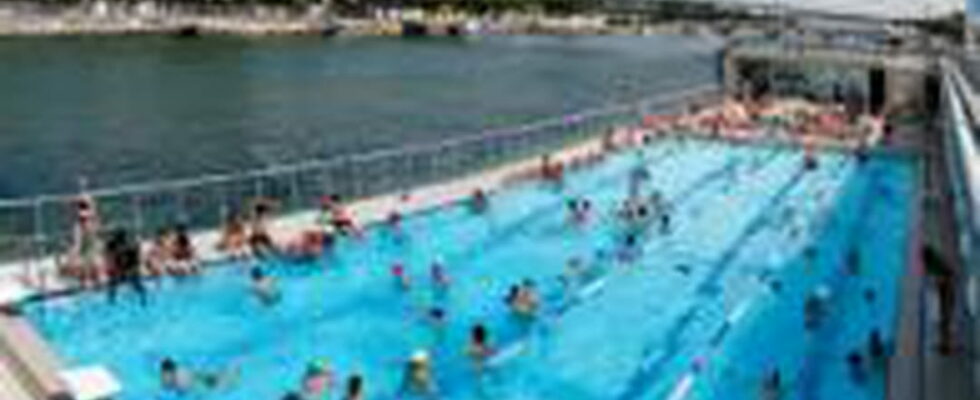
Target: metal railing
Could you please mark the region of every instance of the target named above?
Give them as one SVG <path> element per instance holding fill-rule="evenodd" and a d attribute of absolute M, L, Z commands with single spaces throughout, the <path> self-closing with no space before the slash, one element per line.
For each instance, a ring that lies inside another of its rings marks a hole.
<path fill-rule="evenodd" d="M 957 234 L 955 246 L 959 252 L 960 263 L 963 267 L 962 285 L 965 289 L 966 337 L 975 338 L 980 326 L 980 293 L 977 289 L 980 285 L 980 213 L 980 142 L 977 137 L 976 130 L 978 115 L 973 115 L 973 108 L 967 104 L 977 94 L 977 71 L 971 66 L 980 66 L 967 58 L 961 57 L 955 61 L 944 62 L 942 99 L 944 106 L 943 123 L 945 152 L 951 190 Z M 980 391 L 980 361 L 973 357 L 973 391 Z M 969 352 L 975 352 L 980 343 L 974 339 L 965 344 Z"/>
<path fill-rule="evenodd" d="M 722 91 L 716 83 L 681 91 L 666 93 L 634 103 L 606 107 L 539 121 L 512 128 L 493 130 L 433 143 L 419 144 L 259 169 L 232 174 L 211 175 L 187 179 L 147 183 L 86 191 L 97 203 L 103 229 L 125 228 L 143 238 L 150 237 L 159 229 L 180 223 L 194 229 L 218 227 L 230 214 L 243 214 L 250 202 L 260 197 L 277 202 L 277 212 L 286 213 L 315 208 L 323 195 L 337 194 L 349 200 L 396 192 L 497 166 L 507 162 L 525 158 L 594 137 L 616 126 L 639 123 L 641 114 L 676 110 L 689 103 L 719 96 Z M 0 199 L 0 262 L 37 259 L 63 252 L 70 242 L 75 216 L 74 205 L 78 194 L 70 193 L 19 199 Z"/>

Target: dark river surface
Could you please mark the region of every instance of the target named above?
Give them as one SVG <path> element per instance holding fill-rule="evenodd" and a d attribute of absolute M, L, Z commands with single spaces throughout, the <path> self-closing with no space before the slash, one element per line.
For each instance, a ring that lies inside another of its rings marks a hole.
<path fill-rule="evenodd" d="M 0 199 L 74 191 L 80 175 L 99 187 L 228 172 L 476 133 L 487 128 L 514 125 L 544 117 L 640 98 L 717 81 L 717 43 L 697 38 L 660 36 L 656 37 L 503 37 L 423 39 L 377 38 L 326 39 L 313 37 L 267 38 L 256 39 L 221 37 L 187 40 L 162 37 L 0 39 Z"/>

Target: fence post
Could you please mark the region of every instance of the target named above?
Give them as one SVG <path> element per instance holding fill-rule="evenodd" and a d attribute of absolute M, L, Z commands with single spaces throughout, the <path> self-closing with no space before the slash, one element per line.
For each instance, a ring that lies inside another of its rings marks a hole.
<path fill-rule="evenodd" d="M 345 160 L 345 164 L 346 179 L 351 192 L 349 197 L 352 200 L 360 197 L 361 192 L 361 185 L 358 179 L 356 179 L 355 172 L 355 159 L 351 156 L 348 155 Z"/>
<path fill-rule="evenodd" d="M 294 170 L 290 175 L 290 182 L 291 188 L 290 193 L 291 201 L 293 208 L 297 210 L 301 210 L 304 206 L 303 197 L 300 192 L 300 177 L 303 172 L 300 170 Z"/>
<path fill-rule="evenodd" d="M 34 232 L 31 242 L 31 248 L 32 256 L 28 257 L 29 259 L 25 266 L 24 277 L 29 279 L 32 275 L 35 264 L 40 262 L 44 255 L 44 247 L 43 249 L 44 235 L 43 204 L 39 199 L 35 199 L 33 206 L 33 228 Z"/>
<path fill-rule="evenodd" d="M 142 208 L 140 202 L 140 195 L 134 195 L 131 199 L 133 210 L 133 227 L 135 235 L 137 240 L 141 240 L 146 236 L 144 230 L 144 221 L 142 213 Z"/>
<path fill-rule="evenodd" d="M 256 176 L 252 178 L 255 179 L 253 186 L 254 194 L 254 199 L 259 199 L 263 197 L 263 192 L 262 177 L 260 176 Z"/>

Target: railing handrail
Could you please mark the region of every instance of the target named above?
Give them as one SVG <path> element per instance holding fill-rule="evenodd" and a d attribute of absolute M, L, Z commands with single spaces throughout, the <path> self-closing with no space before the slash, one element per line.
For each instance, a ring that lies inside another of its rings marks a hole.
<path fill-rule="evenodd" d="M 719 90 L 719 84 L 713 83 L 692 88 L 669 92 L 632 102 L 594 108 L 558 117 L 549 117 L 515 127 L 491 129 L 475 134 L 450 138 L 434 142 L 376 149 L 361 153 L 345 154 L 281 165 L 276 165 L 237 172 L 208 174 L 194 177 L 152 181 L 86 190 L 86 194 L 96 198 L 124 195 L 147 195 L 163 191 L 187 189 L 248 179 L 267 177 L 325 167 L 348 160 L 365 161 L 400 154 L 420 153 L 446 147 L 453 147 L 488 139 L 515 136 L 553 126 L 563 126 L 569 117 L 585 118 L 604 115 L 617 111 L 657 104 L 675 99 L 694 97 L 700 94 L 706 94 Z M 34 207 L 38 204 L 68 202 L 77 198 L 77 191 L 52 194 L 45 194 L 15 198 L 0 199 L 0 208 Z"/>

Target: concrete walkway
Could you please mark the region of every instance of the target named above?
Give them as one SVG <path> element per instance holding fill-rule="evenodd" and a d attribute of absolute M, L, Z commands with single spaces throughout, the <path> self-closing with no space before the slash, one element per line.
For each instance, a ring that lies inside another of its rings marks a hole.
<path fill-rule="evenodd" d="M 4 359 L 5 356 L 0 356 L 0 399 L 7 400 L 33 400 L 17 379 L 9 366 L 13 364 L 11 360 Z"/>

